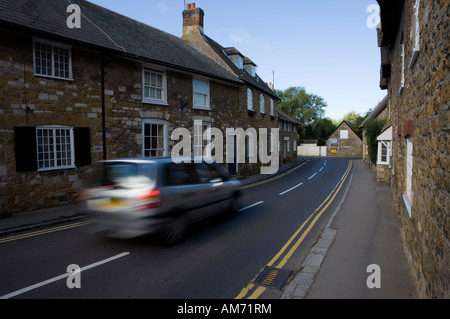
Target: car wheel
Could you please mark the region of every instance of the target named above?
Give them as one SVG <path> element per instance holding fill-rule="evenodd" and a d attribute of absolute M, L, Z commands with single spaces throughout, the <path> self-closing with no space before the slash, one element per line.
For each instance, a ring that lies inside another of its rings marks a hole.
<path fill-rule="evenodd" d="M 164 240 L 167 244 L 175 244 L 181 241 L 186 237 L 187 233 L 187 229 L 188 221 L 186 216 L 184 215 L 180 215 L 175 217 L 174 217 L 169 221 L 167 226 L 163 234 Z"/>
<path fill-rule="evenodd" d="M 238 214 L 240 209 L 241 209 L 241 203 L 242 205 L 241 199 L 242 197 L 238 194 L 236 194 L 231 198 L 230 203 L 229 213 L 233 216 Z"/>

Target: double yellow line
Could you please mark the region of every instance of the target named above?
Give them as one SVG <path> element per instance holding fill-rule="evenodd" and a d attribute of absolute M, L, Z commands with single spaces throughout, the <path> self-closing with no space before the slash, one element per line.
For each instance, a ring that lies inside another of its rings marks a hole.
<path fill-rule="evenodd" d="M 275 268 L 281 269 L 297 249 L 322 215 L 335 199 L 340 190 L 344 184 L 350 172 L 353 165 L 353 161 L 350 161 L 346 171 L 332 191 L 328 196 L 291 237 L 282 248 L 272 259 L 266 266 L 272 267 L 276 264 Z M 250 284 L 243 288 L 239 294 L 235 299 L 242 299 L 247 297 L 249 299 L 257 299 L 267 288 L 258 285 L 255 289 L 255 284 L 253 283 L 259 275 L 258 273 Z M 261 272 L 265 267 L 262 267 L 260 271 Z M 308 226 L 303 232 L 303 230 L 308 224 Z M 293 242 L 297 239 L 297 242 Z"/>
<path fill-rule="evenodd" d="M 54 232 L 59 231 L 60 231 L 72 228 L 84 226 L 93 223 L 93 221 L 82 221 L 84 222 L 80 222 L 62 226 L 42 230 L 33 232 L 26 233 L 1 239 L 0 240 L 0 244 L 25 238 L 37 236 Z"/>

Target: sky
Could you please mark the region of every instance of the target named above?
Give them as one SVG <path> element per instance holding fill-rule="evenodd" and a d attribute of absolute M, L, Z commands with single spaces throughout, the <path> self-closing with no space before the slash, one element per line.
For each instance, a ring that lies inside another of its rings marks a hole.
<path fill-rule="evenodd" d="M 350 111 L 363 115 L 370 109 L 374 109 L 387 93 L 379 88 L 380 72 L 380 50 L 377 45 L 377 30 L 371 26 L 375 12 L 374 5 L 378 6 L 376 0 L 281 0 L 277 1 L 263 0 L 112 0 L 88 0 L 91 2 L 179 37 L 182 37 L 182 13 L 185 3 L 194 3 L 205 11 L 204 33 L 224 47 L 234 47 L 258 65 L 257 73 L 266 82 L 274 82 L 275 89 L 284 90 L 290 87 L 304 87 L 308 93 L 312 93 L 322 97 L 329 104 L 324 115 L 338 122 Z"/>

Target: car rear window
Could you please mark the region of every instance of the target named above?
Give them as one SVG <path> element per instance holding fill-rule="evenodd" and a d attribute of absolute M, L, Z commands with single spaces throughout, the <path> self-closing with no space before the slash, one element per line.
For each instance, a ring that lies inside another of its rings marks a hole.
<path fill-rule="evenodd" d="M 155 168 L 150 164 L 142 164 L 127 162 L 108 162 L 103 164 L 101 183 L 102 186 L 114 186 L 128 188 L 137 188 L 147 186 L 155 182 Z"/>

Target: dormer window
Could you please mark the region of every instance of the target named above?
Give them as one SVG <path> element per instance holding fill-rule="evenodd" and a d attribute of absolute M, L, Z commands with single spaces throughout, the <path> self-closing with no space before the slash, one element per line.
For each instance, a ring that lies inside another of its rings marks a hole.
<path fill-rule="evenodd" d="M 256 64 L 251 61 L 247 56 L 244 60 L 244 68 L 252 77 L 256 77 Z"/>
<path fill-rule="evenodd" d="M 236 58 L 237 58 L 237 62 L 236 65 L 237 65 L 239 69 L 243 69 L 244 67 L 243 62 L 243 58 L 241 56 L 237 55 Z"/>
<path fill-rule="evenodd" d="M 244 57 L 236 48 L 232 47 L 231 48 L 227 48 L 223 49 L 223 51 L 228 57 L 239 69 L 243 70 L 244 68 Z"/>

